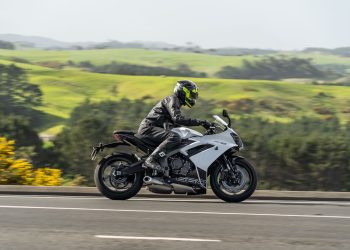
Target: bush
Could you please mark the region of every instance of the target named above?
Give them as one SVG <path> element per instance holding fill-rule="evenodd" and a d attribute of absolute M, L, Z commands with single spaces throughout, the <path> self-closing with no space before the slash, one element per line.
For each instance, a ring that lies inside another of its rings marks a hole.
<path fill-rule="evenodd" d="M 38 62 L 37 65 L 50 68 L 57 69 L 62 69 L 65 65 L 66 64 L 55 61 L 41 61 L 43 62 Z"/>
<path fill-rule="evenodd" d="M 61 170 L 57 169 L 45 168 L 39 168 L 35 170 L 34 174 L 34 178 L 33 185 L 38 186 L 56 186 L 61 185 Z"/>
<path fill-rule="evenodd" d="M 303 190 L 350 191 L 350 124 L 344 126 L 334 115 L 327 115 L 327 119 L 303 118 L 286 123 L 271 122 L 251 116 L 242 117 L 231 122 L 242 137 L 246 150 L 239 153 L 248 158 L 256 168 L 260 181 L 259 188 L 274 189 Z M 101 142 L 107 143 L 113 141 L 111 133 L 114 129 L 136 131 L 139 124 L 154 104 L 140 100 L 133 101 L 126 99 L 117 102 L 107 101 L 99 103 L 92 103 L 87 101 L 73 111 L 65 129 L 59 134 L 54 142 L 56 151 L 60 156 L 60 164 L 63 168 L 64 173 L 72 177 L 65 180 L 67 185 L 74 185 L 73 179 L 75 175 L 84 176 L 86 185 L 93 185 L 93 168 L 95 164 L 90 158 L 91 147 Z M 281 113 L 290 111 L 290 103 L 286 102 L 279 103 L 272 100 L 252 100 L 248 98 L 242 98 L 236 102 L 228 101 L 219 103 L 230 111 L 249 113 L 246 110 L 272 110 Z M 195 108 L 184 110 L 184 115 L 201 119 L 211 119 L 210 114 L 218 112 L 218 102 L 200 99 Z M 125 150 L 125 148 L 106 149 L 99 157 L 106 155 L 112 152 Z M 78 178 L 75 182 L 82 183 Z"/>
<path fill-rule="evenodd" d="M 199 77 L 207 77 L 207 74 L 205 72 L 201 72 L 193 71 L 188 65 L 184 64 L 179 64 L 176 69 L 172 69 L 163 67 L 156 67 L 140 65 L 133 64 L 119 63 L 114 61 L 109 64 L 97 66 L 93 65 L 90 61 L 83 61 L 78 64 L 79 68 L 80 67 L 93 72 L 102 73 L 112 74 L 129 75 L 140 75 L 163 76 L 161 75 L 170 76 L 176 76 Z"/>
<path fill-rule="evenodd" d="M 12 140 L 8 140 L 4 137 L 0 137 L 0 184 L 35 185 L 43 185 L 47 186 L 60 185 L 61 183 L 61 170 L 57 169 L 45 168 L 39 168 L 34 170 L 31 163 L 23 159 L 15 159 L 14 143 L 16 143 Z"/>
<path fill-rule="evenodd" d="M 325 73 L 312 65 L 310 59 L 290 58 L 282 58 L 268 57 L 256 62 L 252 62 L 245 60 L 243 62 L 243 66 L 240 68 L 229 66 L 225 66 L 215 75 L 221 78 L 246 79 L 253 79 L 276 80 L 286 78 L 311 78 L 324 77 Z"/>

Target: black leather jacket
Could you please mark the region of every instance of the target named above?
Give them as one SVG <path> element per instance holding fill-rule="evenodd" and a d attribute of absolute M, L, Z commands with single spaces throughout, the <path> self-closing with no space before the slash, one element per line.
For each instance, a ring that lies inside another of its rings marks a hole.
<path fill-rule="evenodd" d="M 172 127 L 181 125 L 186 126 L 196 126 L 200 125 L 201 121 L 196 119 L 186 117 L 181 114 L 181 108 L 182 104 L 177 96 L 175 94 L 166 97 L 155 105 L 146 117 L 141 123 L 139 128 L 139 132 L 151 126 L 161 127 L 164 128 L 164 124 L 170 124 Z"/>

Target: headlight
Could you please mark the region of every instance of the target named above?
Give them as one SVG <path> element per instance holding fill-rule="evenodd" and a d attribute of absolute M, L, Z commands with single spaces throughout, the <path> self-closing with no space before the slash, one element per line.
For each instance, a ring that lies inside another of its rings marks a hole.
<path fill-rule="evenodd" d="M 243 148 L 243 144 L 241 139 L 238 135 L 234 133 L 230 133 L 230 134 L 234 141 L 238 146 L 240 149 Z"/>

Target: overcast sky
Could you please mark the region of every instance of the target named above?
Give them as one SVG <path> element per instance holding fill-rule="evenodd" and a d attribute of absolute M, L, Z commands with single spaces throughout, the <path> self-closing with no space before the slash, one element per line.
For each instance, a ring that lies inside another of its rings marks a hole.
<path fill-rule="evenodd" d="M 162 41 L 179 45 L 183 45 L 187 42 L 192 42 L 206 48 L 213 47 L 236 47 L 259 48 L 288 49 L 301 49 L 307 47 L 329 47 L 350 46 L 350 0 L 344 0 L 189 0 L 23 0 L 0 0 L 0 34 L 8 33 L 43 36 L 69 42 L 86 41 L 104 41 L 108 40 L 131 41 L 141 40 L 146 41 Z"/>

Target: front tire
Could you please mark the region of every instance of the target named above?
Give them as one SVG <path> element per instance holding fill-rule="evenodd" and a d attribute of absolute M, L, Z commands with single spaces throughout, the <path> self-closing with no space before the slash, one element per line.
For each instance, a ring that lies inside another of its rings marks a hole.
<path fill-rule="evenodd" d="M 126 154 L 113 154 L 108 156 L 107 156 L 100 161 L 95 170 L 94 177 L 95 182 L 96 186 L 103 195 L 108 198 L 114 200 L 125 200 L 130 198 L 134 196 L 138 193 L 141 188 L 143 184 L 143 172 L 136 173 L 126 176 L 120 177 L 113 175 L 114 171 L 119 170 L 124 167 L 126 167 L 137 161 L 133 156 Z"/>
<path fill-rule="evenodd" d="M 246 160 L 242 158 L 236 158 L 235 162 L 237 169 L 237 173 L 233 179 L 232 175 L 232 171 L 228 171 L 226 167 L 223 162 L 217 162 L 210 174 L 210 181 L 211 187 L 216 196 L 223 200 L 227 202 L 240 202 L 250 197 L 254 192 L 256 188 L 257 184 L 257 178 L 256 173 L 253 166 Z M 228 159 L 232 162 L 232 158 Z"/>

